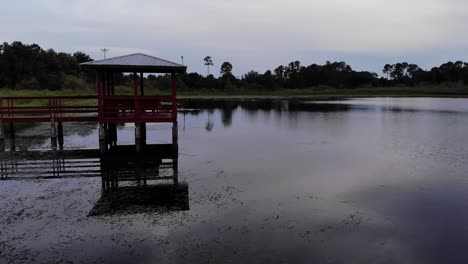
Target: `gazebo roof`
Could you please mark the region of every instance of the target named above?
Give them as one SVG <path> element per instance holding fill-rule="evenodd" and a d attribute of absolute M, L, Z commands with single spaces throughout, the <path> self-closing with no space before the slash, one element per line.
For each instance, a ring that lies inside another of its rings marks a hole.
<path fill-rule="evenodd" d="M 82 63 L 80 65 L 85 68 L 100 70 L 110 70 L 124 72 L 135 72 L 158 73 L 184 73 L 187 67 L 183 65 L 159 58 L 140 53 L 133 54 L 122 56 L 101 60 Z"/>

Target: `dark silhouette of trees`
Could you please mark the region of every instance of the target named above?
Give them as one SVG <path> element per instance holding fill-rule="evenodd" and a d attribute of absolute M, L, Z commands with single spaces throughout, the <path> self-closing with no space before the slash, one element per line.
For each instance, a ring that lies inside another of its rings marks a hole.
<path fill-rule="evenodd" d="M 387 75 L 387 81 L 389 85 L 410 85 L 429 84 L 438 85 L 443 83 L 448 84 L 456 84 L 458 85 L 468 83 L 468 65 L 466 62 L 459 61 L 455 62 L 447 62 L 438 67 L 435 67 L 428 71 L 423 70 L 417 64 L 410 64 L 405 62 L 401 63 L 397 63 L 392 65 L 388 64 L 384 66 L 383 73 Z"/>
<path fill-rule="evenodd" d="M 211 57 L 210 56 L 206 56 L 204 59 L 204 65 L 208 66 L 207 67 L 207 76 L 211 75 L 210 74 L 209 69 L 209 67 L 214 65 Z"/>
<path fill-rule="evenodd" d="M 43 50 L 39 45 L 35 44 L 28 45 L 17 41 L 10 44 L 5 42 L 0 47 L 0 87 L 7 87 L 15 89 L 45 89 L 56 90 L 64 88 L 65 85 L 70 84 L 75 88 L 83 88 L 86 84 L 87 75 L 79 67 L 80 62 L 92 60 L 89 56 L 81 52 L 77 52 L 73 55 L 61 52 L 57 53 L 53 49 Z"/>
<path fill-rule="evenodd" d="M 232 74 L 232 71 L 233 67 L 231 63 L 229 62 L 225 62 L 221 65 L 220 74 L 223 76 L 227 74 Z"/>
<path fill-rule="evenodd" d="M 331 62 L 327 61 L 324 65 L 312 64 L 307 66 L 298 61 L 293 61 L 262 73 L 252 70 L 239 77 L 233 75 L 233 65 L 229 62 L 225 62 L 221 65 L 219 78 L 209 74 L 210 66 L 214 66 L 212 57 L 208 56 L 203 59 L 209 73 L 206 77 L 194 72 L 178 75 L 178 89 L 194 91 L 203 90 L 246 91 L 246 90 L 271 91 L 281 89 L 325 89 L 329 88 L 348 89 L 362 87 L 435 85 L 460 87 L 468 81 L 468 63 L 462 61 L 448 62 L 426 71 L 417 65 L 406 62 L 384 65 L 382 78 L 375 73 L 364 71 L 356 71 L 344 61 Z M 52 49 L 45 50 L 36 44 L 25 44 L 17 41 L 10 43 L 4 43 L 0 45 L 0 88 L 5 87 L 15 89 L 81 89 L 94 86 L 95 78 L 95 73 L 83 70 L 78 64 L 93 60 L 90 56 L 82 52 L 76 52 L 72 54 L 57 52 Z M 144 82 L 150 89 L 161 90 L 170 86 L 170 75 L 147 75 Z M 114 73 L 114 80 L 117 85 L 131 86 L 132 80 L 131 76 L 120 73 Z"/>

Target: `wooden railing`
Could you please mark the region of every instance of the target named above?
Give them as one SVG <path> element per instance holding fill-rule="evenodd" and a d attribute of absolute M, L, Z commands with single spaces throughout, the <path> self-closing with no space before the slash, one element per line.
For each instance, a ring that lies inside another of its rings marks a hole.
<path fill-rule="evenodd" d="M 63 121 L 82 121 L 93 120 L 92 114 L 97 112 L 96 97 L 92 96 L 25 96 L 23 97 L 0 97 L 0 119 L 7 122 L 49 122 L 50 120 Z M 91 102 L 86 105 L 82 103 L 89 100 Z M 93 118 L 97 120 L 96 116 Z"/>
<path fill-rule="evenodd" d="M 140 123 L 149 122 L 173 122 L 176 120 L 177 108 L 176 102 L 171 96 L 103 96 L 99 109 L 99 121 L 102 123 L 111 123 L 142 122 Z"/>
<path fill-rule="evenodd" d="M 174 97 L 170 96 L 103 96 L 99 99 L 95 96 L 29 96 L 27 97 L 0 97 L 0 121 L 13 123 L 22 122 L 79 121 L 98 121 L 102 123 L 117 123 L 172 122 L 177 121 L 177 103 Z"/>

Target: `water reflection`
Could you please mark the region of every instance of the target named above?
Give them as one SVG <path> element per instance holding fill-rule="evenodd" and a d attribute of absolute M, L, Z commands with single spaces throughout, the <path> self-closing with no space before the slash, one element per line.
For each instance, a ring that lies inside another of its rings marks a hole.
<path fill-rule="evenodd" d="M 458 105 L 454 106 L 447 103 L 443 103 L 438 107 L 429 107 L 425 101 L 432 101 L 426 97 L 425 100 L 416 98 L 412 100 L 412 103 L 407 103 L 408 99 L 400 101 L 397 97 L 384 99 L 365 100 L 367 99 L 355 100 L 327 101 L 320 101 L 269 99 L 258 99 L 254 100 L 250 99 L 239 100 L 225 99 L 214 100 L 210 99 L 191 99 L 179 100 L 184 109 L 199 110 L 197 111 L 183 111 L 184 119 L 186 115 L 197 116 L 208 111 L 208 116 L 205 125 L 205 130 L 209 132 L 215 127 L 213 116 L 215 112 L 219 112 L 221 124 L 225 127 L 229 127 L 233 125 L 233 116 L 236 111 L 240 110 L 247 114 L 251 120 L 255 120 L 259 114 L 264 114 L 266 117 L 273 116 L 278 120 L 285 118 L 291 121 L 297 120 L 297 115 L 302 112 L 326 113 L 347 112 L 393 112 L 397 113 L 406 112 L 428 112 L 448 114 L 460 113 L 460 106 L 468 113 L 468 108 Z"/>
<path fill-rule="evenodd" d="M 7 152 L 0 153 L 0 168 L 2 179 L 16 180 L 27 179 L 48 179 L 86 177 L 99 177 L 101 173 L 99 157 L 99 152 L 96 150 L 67 150 L 65 151 L 29 151 Z"/>
<path fill-rule="evenodd" d="M 468 220 L 467 199 L 468 144 L 465 139 L 468 128 L 468 101 L 420 99 L 422 103 L 410 98 L 405 101 L 383 99 L 334 102 L 302 102 L 274 100 L 209 101 L 206 108 L 202 103 L 189 105 L 179 116 L 179 127 L 186 127 L 179 139 L 181 150 L 181 177 L 190 182 L 190 212 L 180 211 L 188 209 L 188 185 L 174 183 L 174 178 L 152 180 L 157 177 L 170 176 L 172 166 L 155 177 L 158 155 L 140 165 L 131 150 L 119 149 L 126 156 L 102 161 L 110 174 L 102 178 L 87 178 L 47 181 L 4 181 L 0 186 L 2 235 L 0 239 L 3 254 L 9 261 L 30 253 L 41 257 L 36 262 L 49 263 L 66 256 L 66 261 L 89 263 L 97 262 L 172 263 L 249 263 L 254 259 L 266 263 L 466 263 L 468 258 L 463 249 L 467 242 L 468 232 L 463 224 Z M 171 138 L 171 127 L 149 124 L 148 143 L 160 143 Z M 85 137 L 65 136 L 65 143 L 76 148 L 95 147 L 97 136 L 95 126 L 91 135 Z M 134 126 L 126 125 L 119 133 L 119 143 L 130 144 L 134 141 Z M 18 176 L 10 171 L 21 169 L 13 162 L 6 162 L 11 180 Z M 68 169 L 66 160 L 58 170 L 61 178 Z M 208 119 L 212 130 L 207 133 L 205 125 Z M 72 130 L 79 130 L 82 126 L 74 125 Z M 96 160 L 100 169 L 101 161 L 97 156 Z M 429 100 L 435 107 L 426 106 Z"/>
<path fill-rule="evenodd" d="M 189 210 L 189 203 L 188 184 L 178 182 L 178 144 L 154 144 L 146 145 L 143 153 L 137 154 L 135 146 L 117 146 L 110 149 L 105 155 L 101 156 L 98 150 L 35 151 L 21 152 L 8 152 L 0 153 L 0 171 L 2 180 L 53 179 L 100 177 L 102 185 L 101 197 L 89 214 L 94 215 L 129 214 L 146 212 L 182 210 Z"/>
<path fill-rule="evenodd" d="M 177 211 L 185 211 L 189 210 L 189 198 L 188 185 L 184 183 L 178 184 L 166 184 L 139 186 L 126 186 L 112 189 L 112 190 L 103 191 L 101 197 L 89 214 L 90 216 L 107 215 L 124 215 L 142 213 L 158 212 Z"/>

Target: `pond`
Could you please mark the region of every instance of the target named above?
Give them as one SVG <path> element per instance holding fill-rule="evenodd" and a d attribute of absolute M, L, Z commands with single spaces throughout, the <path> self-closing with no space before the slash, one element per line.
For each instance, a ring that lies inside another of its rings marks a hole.
<path fill-rule="evenodd" d="M 81 167 L 74 168 L 79 177 L 41 178 L 39 169 L 23 173 L 10 172 L 7 179 L 0 182 L 0 261 L 103 263 L 391 263 L 467 263 L 468 226 L 468 99 L 434 98 L 367 98 L 334 101 L 266 100 L 186 100 L 180 102 L 186 108 L 194 111 L 179 112 L 178 177 L 185 201 L 184 206 L 164 206 L 167 189 L 158 186 L 157 196 L 135 194 L 141 199 L 160 200 L 158 207 L 139 206 L 135 211 L 121 199 L 123 209 L 107 214 L 93 213 L 102 199 L 102 179 L 94 175 L 80 177 Z M 91 150 L 99 146 L 97 124 L 65 124 L 65 150 Z M 50 148 L 47 125 L 19 131 L 16 145 L 23 150 L 44 150 Z M 148 144 L 169 144 L 171 140 L 171 125 L 148 124 Z M 134 144 L 134 125 L 118 127 L 118 144 Z"/>

